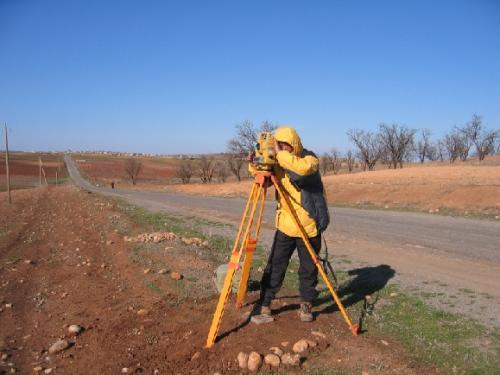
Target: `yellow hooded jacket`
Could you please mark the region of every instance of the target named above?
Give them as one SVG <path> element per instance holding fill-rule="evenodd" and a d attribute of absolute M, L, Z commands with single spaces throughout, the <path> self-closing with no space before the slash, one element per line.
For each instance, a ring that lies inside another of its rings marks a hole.
<path fill-rule="evenodd" d="M 280 127 L 274 132 L 276 141 L 285 142 L 293 146 L 293 152 L 279 151 L 276 156 L 277 162 L 274 172 L 276 177 L 289 199 L 308 237 L 314 237 L 319 234 L 319 230 L 324 230 L 329 223 L 328 209 L 318 168 L 319 162 L 317 157 L 311 152 L 303 149 L 300 139 L 295 129 L 288 127 Z M 292 213 L 288 212 L 281 197 L 277 196 L 276 228 L 287 235 L 293 237 L 300 237 L 300 232 L 295 223 Z M 250 163 L 250 172 L 254 171 Z"/>

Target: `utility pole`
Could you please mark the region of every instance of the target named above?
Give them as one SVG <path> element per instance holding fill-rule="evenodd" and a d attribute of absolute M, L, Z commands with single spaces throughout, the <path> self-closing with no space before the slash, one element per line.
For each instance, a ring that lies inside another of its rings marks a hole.
<path fill-rule="evenodd" d="M 5 130 L 5 146 L 6 154 L 5 158 L 6 164 L 6 181 L 8 196 L 8 203 L 10 204 L 12 203 L 10 185 L 9 161 L 8 142 L 8 132 L 6 123 L 4 124 Z"/>

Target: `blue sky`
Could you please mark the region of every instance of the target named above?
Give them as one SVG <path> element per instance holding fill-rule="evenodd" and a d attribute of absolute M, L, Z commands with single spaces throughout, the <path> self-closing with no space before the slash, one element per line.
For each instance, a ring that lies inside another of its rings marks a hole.
<path fill-rule="evenodd" d="M 164 153 L 222 152 L 237 123 L 248 120 L 257 124 L 264 120 L 295 126 L 307 147 L 320 153 L 334 147 L 345 150 L 350 146 L 345 132 L 350 128 L 373 129 L 381 122 L 397 122 L 413 128 L 430 128 L 436 138 L 454 126 L 466 123 L 474 112 L 481 114 L 487 127 L 500 128 L 500 1 L 226 1 L 46 1 L 0 0 L 0 122 L 7 122 L 11 131 L 11 148 L 30 150 L 99 149 Z"/>

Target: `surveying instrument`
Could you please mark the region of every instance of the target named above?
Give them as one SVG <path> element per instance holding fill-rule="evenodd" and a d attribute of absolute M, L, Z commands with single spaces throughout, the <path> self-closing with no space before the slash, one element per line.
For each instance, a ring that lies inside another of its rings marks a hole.
<path fill-rule="evenodd" d="M 255 156 L 253 160 L 256 170 L 252 187 L 246 203 L 240 224 L 232 250 L 231 255 L 223 285 L 210 328 L 205 348 L 210 348 L 214 345 L 220 326 L 225 308 L 227 304 L 232 287 L 233 279 L 236 271 L 241 269 L 241 277 L 237 291 L 236 300 L 236 307 L 240 308 L 245 298 L 250 270 L 260 231 L 267 192 L 269 186 L 274 186 L 285 207 L 292 215 L 305 245 L 312 259 L 351 331 L 356 336 L 359 332 L 359 326 L 352 323 L 343 305 L 328 278 L 324 268 L 314 250 L 303 227 L 291 205 L 289 198 L 284 192 L 273 172 L 276 163 L 275 146 L 275 140 L 271 132 L 262 132 L 259 137 L 255 150 Z M 243 265 L 239 264 L 243 257 Z"/>

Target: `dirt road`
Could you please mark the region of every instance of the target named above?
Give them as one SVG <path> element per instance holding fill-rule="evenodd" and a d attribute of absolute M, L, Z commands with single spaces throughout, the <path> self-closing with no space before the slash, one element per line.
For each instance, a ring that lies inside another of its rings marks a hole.
<path fill-rule="evenodd" d="M 408 288 L 413 288 L 416 292 L 423 291 L 430 302 L 449 311 L 464 313 L 486 323 L 500 326 L 500 223 L 496 222 L 412 213 L 373 211 L 331 207 L 332 224 L 326 233 L 326 237 L 335 256 L 360 265 L 390 265 L 396 272 L 395 279 Z M 65 157 L 69 173 L 77 185 L 92 191 L 122 198 L 151 210 L 175 212 L 187 216 L 197 216 L 216 221 L 233 224 L 238 222 L 244 204 L 243 200 L 208 197 L 200 197 L 169 193 L 112 190 L 108 188 L 97 188 L 82 179 L 71 158 Z M 266 208 L 262 243 L 269 248 L 272 239 L 274 206 L 270 203 Z"/>

